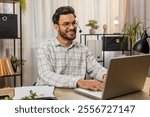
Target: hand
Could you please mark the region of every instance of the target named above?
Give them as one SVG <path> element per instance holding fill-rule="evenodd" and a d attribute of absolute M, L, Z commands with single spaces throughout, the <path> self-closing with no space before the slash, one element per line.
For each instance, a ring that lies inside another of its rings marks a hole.
<path fill-rule="evenodd" d="M 104 84 L 103 86 L 103 82 L 96 80 L 79 80 L 77 83 L 77 87 L 84 88 L 84 89 L 88 89 L 96 91 L 99 90 L 99 91 L 103 90 Z"/>

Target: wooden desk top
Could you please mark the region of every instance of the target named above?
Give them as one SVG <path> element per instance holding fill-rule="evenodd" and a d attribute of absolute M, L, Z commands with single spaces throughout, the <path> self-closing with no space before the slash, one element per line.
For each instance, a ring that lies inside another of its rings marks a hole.
<path fill-rule="evenodd" d="M 91 98 L 89 98 L 80 94 L 74 92 L 74 89 L 62 88 L 55 88 L 54 93 L 54 94 L 57 98 L 59 100 L 91 100 Z M 113 98 L 113 100 L 119 100 L 117 99 L 122 100 L 150 100 L 150 78 L 147 78 L 142 92 L 139 92 L 130 94 L 116 98 Z M 14 88 L 1 88 L 0 91 L 0 95 L 10 95 L 12 98 L 14 94 Z"/>
<path fill-rule="evenodd" d="M 57 98 L 59 100 L 91 100 L 91 98 L 89 98 L 80 94 L 79 94 L 75 92 L 74 91 L 73 89 L 69 89 L 65 88 L 67 89 L 63 88 L 65 89 L 61 88 L 55 88 L 54 94 Z M 150 93 L 149 95 L 150 91 L 150 78 L 147 78 L 142 92 L 138 92 L 134 93 L 119 97 L 115 98 L 112 99 L 114 100 L 150 100 Z"/>

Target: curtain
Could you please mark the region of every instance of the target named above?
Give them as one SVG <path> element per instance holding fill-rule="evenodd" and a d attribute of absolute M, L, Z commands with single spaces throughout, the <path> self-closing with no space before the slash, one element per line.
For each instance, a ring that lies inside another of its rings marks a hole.
<path fill-rule="evenodd" d="M 149 15 L 150 4 L 149 6 L 150 2 L 149 0 L 125 0 L 127 1 L 126 4 L 127 4 L 126 7 L 126 18 L 125 23 L 130 24 L 132 23 L 134 18 L 136 17 L 140 19 L 140 21 L 144 24 L 145 28 L 148 27 L 150 27 L 150 13 Z M 150 35 L 150 29 L 146 32 L 148 32 L 148 35 Z M 150 39 L 148 39 L 149 45 L 150 43 Z M 150 75 L 150 72 L 149 73 Z"/>
<path fill-rule="evenodd" d="M 150 6 L 150 1 L 148 0 L 125 0 L 127 1 L 126 4 L 127 4 L 126 7 L 126 21 L 124 22 L 131 24 L 135 17 L 139 18 L 142 23 L 143 21 L 143 23 L 145 27 L 149 27 L 150 25 L 150 16 L 148 10 L 149 12 Z"/>

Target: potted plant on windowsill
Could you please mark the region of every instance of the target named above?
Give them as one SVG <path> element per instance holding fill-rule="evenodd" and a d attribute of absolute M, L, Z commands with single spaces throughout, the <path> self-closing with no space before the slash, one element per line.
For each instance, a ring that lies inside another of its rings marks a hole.
<path fill-rule="evenodd" d="M 90 26 L 91 28 L 89 32 L 91 34 L 95 34 L 95 29 L 99 29 L 97 28 L 99 27 L 96 20 L 89 20 L 88 22 L 90 23 L 86 24 L 86 26 Z"/>

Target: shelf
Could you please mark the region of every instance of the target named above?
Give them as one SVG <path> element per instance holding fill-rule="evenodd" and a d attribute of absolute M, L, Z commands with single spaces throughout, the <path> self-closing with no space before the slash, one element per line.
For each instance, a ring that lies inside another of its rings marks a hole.
<path fill-rule="evenodd" d="M 0 78 L 7 77 L 16 76 L 20 76 L 22 74 L 18 73 L 15 73 L 12 75 L 0 76 Z"/>
<path fill-rule="evenodd" d="M 102 33 L 92 34 L 87 33 L 83 34 L 80 35 L 84 35 L 106 35 L 104 36 L 109 35 L 122 35 L 120 36 L 125 35 L 127 34 L 118 33 L 114 33 L 108 34 L 110 33 L 106 34 Z"/>
<path fill-rule="evenodd" d="M 20 37 L 14 38 L 1 38 L 0 36 L 0 41 L 1 39 L 4 40 L 11 40 L 16 39 L 20 39 Z"/>
<path fill-rule="evenodd" d="M 8 34 L 6 34 L 7 36 L 2 35 L 0 39 L 1 40 L 6 40 L 13 41 L 13 56 L 16 56 L 16 51 L 17 53 L 16 46 L 19 39 L 20 44 L 20 48 L 19 46 L 17 47 L 20 51 L 20 55 L 19 53 L 17 57 L 20 56 L 21 61 L 22 59 L 22 13 L 21 8 L 19 3 L 21 2 L 18 0 L 0 0 L 0 3 L 11 4 L 14 6 L 12 8 L 13 12 L 7 15 L 15 15 L 15 17 L 12 21 L 8 20 L 12 23 L 12 22 L 15 23 L 17 21 L 17 32 L 14 32 L 13 32 L 16 28 L 15 27 L 14 25 L 10 25 L 15 28 L 13 28 L 13 31 L 12 31 L 10 30 L 11 31 L 4 30 L 7 32 L 12 32 L 14 34 L 18 34 L 14 36 L 8 36 Z M 9 77 L 14 77 L 14 87 L 16 87 L 16 77 L 19 76 L 20 80 L 20 86 L 24 85 L 23 84 L 23 77 L 22 62 L 21 63 L 20 73 L 15 73 L 14 75 L 11 71 L 11 76 L 10 74 L 8 75 L 4 74 L 6 75 L 2 74 L 5 76 L 0 76 L 1 79 L 2 77 L 2 79 L 6 77 L 6 78 Z M 9 28 L 10 23 L 9 26 L 7 22 L 7 25 L 5 22 L 5 25 L 3 25 L 4 28 L 2 28 L 2 25 L 1 28 L 2 29 L 9 29 Z M 16 17 L 17 15 L 17 19 L 16 21 Z M 4 12 L 0 13 L 3 14 L 3 13 Z M 18 12 L 15 11 L 17 11 L 18 9 Z M 17 6 L 17 10 L 16 9 Z M 6 28 L 7 26 L 8 28 Z M 2 34 L 4 34 L 3 32 Z"/>
<path fill-rule="evenodd" d="M 19 1 L 15 0 L 0 0 L 0 3 L 17 3 Z"/>
<path fill-rule="evenodd" d="M 122 54 L 124 54 L 124 51 L 129 51 L 130 53 L 130 55 L 132 55 L 132 51 L 131 47 L 132 43 L 129 41 L 123 43 L 125 44 L 122 44 L 123 40 L 124 39 L 120 37 L 122 37 L 127 34 L 120 34 L 122 33 L 115 34 L 117 33 L 113 34 L 106 34 L 100 33 L 102 34 L 80 34 L 80 43 L 84 43 L 82 44 L 87 45 L 87 41 L 88 39 L 87 37 L 91 36 L 95 36 L 96 40 L 101 40 L 102 38 L 102 52 L 103 50 L 102 56 L 102 60 L 98 60 L 98 62 L 102 62 L 104 67 L 105 65 L 105 52 L 108 51 L 122 51 Z M 98 56 L 95 57 L 98 58 Z"/>

